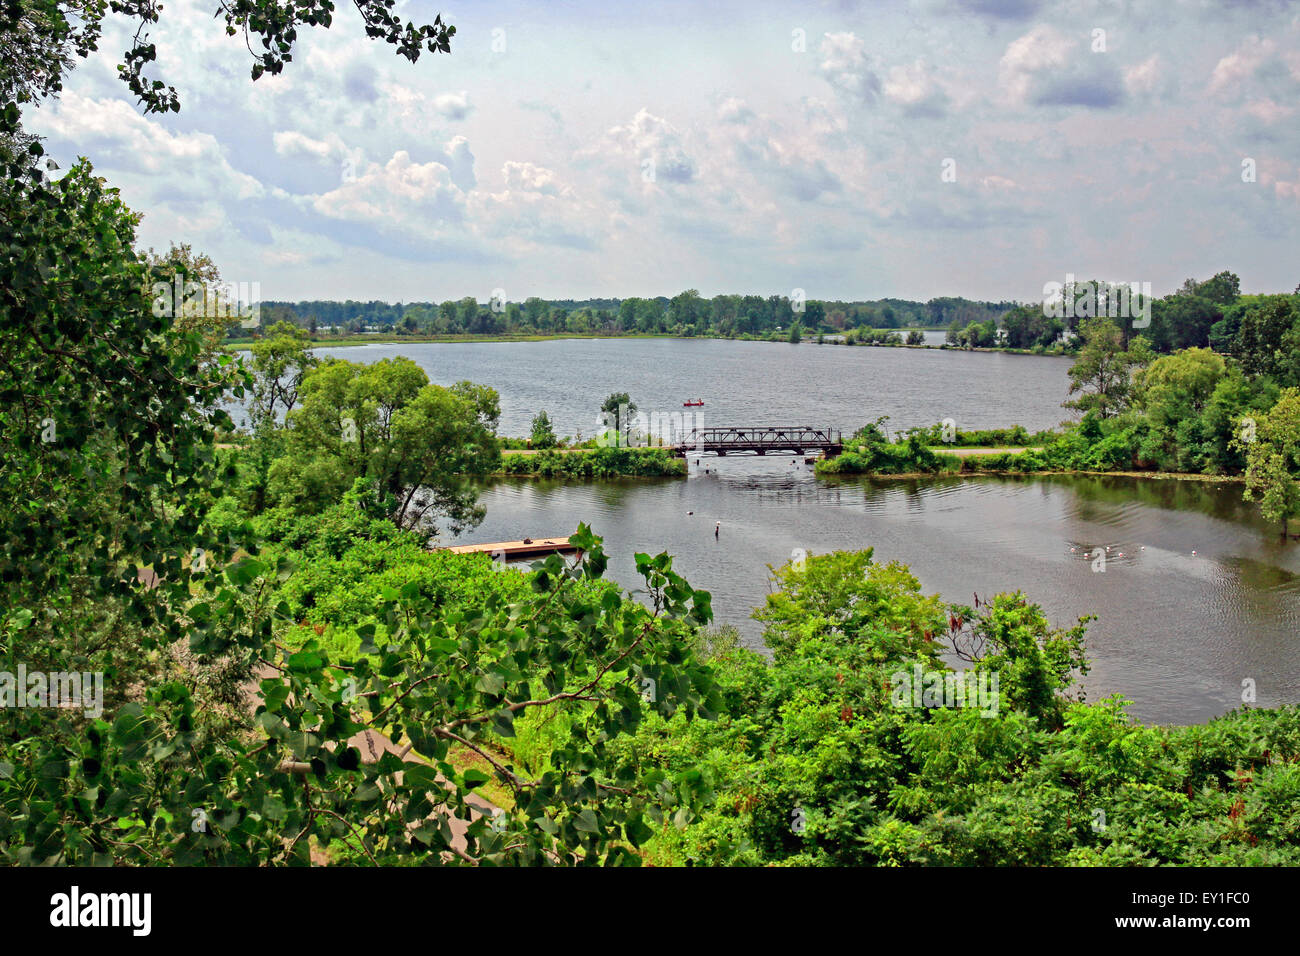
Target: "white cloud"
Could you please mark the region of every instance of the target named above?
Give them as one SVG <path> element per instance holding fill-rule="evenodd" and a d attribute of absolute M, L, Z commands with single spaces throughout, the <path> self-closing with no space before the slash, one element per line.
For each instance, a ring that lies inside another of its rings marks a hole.
<path fill-rule="evenodd" d="M 1257 36 L 1249 36 L 1234 53 L 1223 57 L 1218 61 L 1211 74 L 1207 89 L 1212 94 L 1221 94 L 1233 91 L 1240 86 L 1268 59 L 1272 56 L 1276 48 L 1272 40 L 1266 38 L 1262 40 Z"/>
<path fill-rule="evenodd" d="M 992 191 L 1010 191 L 1016 189 L 1017 185 L 1014 181 L 997 175 L 989 175 L 979 178 L 978 183 L 983 188 Z"/>
<path fill-rule="evenodd" d="M 337 137 L 333 143 L 311 138 L 295 130 L 277 131 L 273 136 L 273 145 L 277 154 L 288 157 L 301 155 L 320 160 L 329 159 L 338 149 Z"/>
<path fill-rule="evenodd" d="M 653 172 L 653 181 L 683 184 L 693 181 L 697 173 L 697 164 L 686 148 L 684 136 L 672 124 L 642 108 L 634 116 L 628 124 L 609 128 L 602 144 L 584 151 L 584 156 L 607 150 L 634 160 L 636 168 L 628 167 L 629 172 L 646 181 L 643 172 Z"/>
<path fill-rule="evenodd" d="M 1156 53 L 1134 66 L 1124 71 L 1124 81 L 1125 87 L 1129 94 L 1135 96 L 1144 96 L 1154 93 L 1160 83 L 1163 71 L 1163 65 L 1160 55 Z"/>
<path fill-rule="evenodd" d="M 874 102 L 881 90 L 881 79 L 870 67 L 865 51 L 865 42 L 851 32 L 825 33 L 821 46 L 821 58 L 819 69 L 824 78 L 838 90 L 864 102 Z"/>
<path fill-rule="evenodd" d="M 898 104 L 910 115 L 940 115 L 947 109 L 948 95 L 941 87 L 923 58 L 918 58 L 911 63 L 891 67 L 883 86 L 885 98 Z"/>
<path fill-rule="evenodd" d="M 507 161 L 503 168 L 503 177 L 507 190 L 539 193 L 547 195 L 566 195 L 572 193 L 570 188 L 559 183 L 553 171 L 529 162 Z"/>
<path fill-rule="evenodd" d="M 122 170 L 153 175 L 167 175 L 182 170 L 196 197 L 241 200 L 263 196 L 266 190 L 257 179 L 232 168 L 216 136 L 201 132 L 173 132 L 166 129 L 156 120 L 143 116 L 124 100 L 86 98 L 69 89 L 43 117 L 43 134 L 65 138 L 100 161 Z"/>
<path fill-rule="evenodd" d="M 1290 116 L 1295 112 L 1293 107 L 1278 103 L 1267 96 L 1261 99 L 1249 102 L 1244 107 L 1248 114 L 1267 124 L 1271 124 Z"/>
<path fill-rule="evenodd" d="M 999 82 L 1004 91 L 1014 100 L 1023 102 L 1027 99 L 1036 77 L 1044 72 L 1063 68 L 1069 61 L 1077 42 L 1066 36 L 1059 30 L 1046 24 L 1041 24 L 1009 44 L 999 63 Z"/>
<path fill-rule="evenodd" d="M 743 100 L 737 97 L 729 97 L 720 104 L 718 111 L 718 119 L 724 123 L 746 123 L 754 119 L 755 113 Z"/>
<path fill-rule="evenodd" d="M 446 144 L 445 151 L 445 164 L 449 171 L 452 182 L 465 191 L 472 189 L 476 183 L 474 168 L 475 158 L 469 147 L 469 141 L 465 136 L 457 135 Z"/>
<path fill-rule="evenodd" d="M 469 100 L 467 91 L 463 90 L 457 93 L 443 93 L 436 96 L 433 101 L 433 106 L 436 112 L 449 119 L 458 120 L 466 118 L 472 110 Z"/>
<path fill-rule="evenodd" d="M 143 215 L 142 242 L 191 241 L 236 276 L 273 265 L 278 286 L 263 282 L 267 297 L 392 295 L 427 296 L 430 281 L 452 297 L 502 284 L 526 294 L 652 294 L 690 287 L 747 291 L 780 281 L 839 294 L 1023 294 L 1023 274 L 1118 240 L 1086 237 L 1149 234 L 1147 272 L 1176 286 L 1201 260 L 1206 235 L 1239 251 L 1244 286 L 1277 287 L 1294 271 L 1300 144 L 1300 21 L 1275 1 L 1216 5 L 1194 0 L 1189 17 L 1148 0 L 1121 19 L 1114 1 L 944 0 L 872 5 L 869 29 L 841 2 L 844 27 L 807 27 L 813 46 L 802 56 L 766 23 L 705 6 L 670 24 L 650 17 L 587 26 L 586 0 L 534 14 L 519 7 L 507 56 L 490 54 L 484 41 L 497 15 L 471 7 L 461 12 L 452 54 L 410 64 L 340 20 L 331 30 L 304 29 L 284 74 L 251 83 L 242 38 L 226 38 L 199 0 L 174 0 L 151 31 L 159 46 L 156 75 L 180 90 L 181 116 L 142 117 L 113 68 L 134 27 L 110 21 L 99 50 L 72 72 L 63 101 L 27 111 L 24 119 L 63 165 L 84 153 Z M 554 16 L 584 39 L 561 57 L 527 37 Z M 1227 191 L 1224 174 L 1246 151 L 1260 159 L 1260 189 Z M 1087 43 L 1093 26 L 1114 24 L 1112 52 L 1094 55 Z M 1090 228 L 1061 233 L 1041 226 L 1066 212 Z M 959 184 L 940 184 L 939 162 L 948 155 L 959 160 Z M 935 288 L 933 262 L 955 263 L 946 288 Z M 409 263 L 454 261 L 456 270 L 411 269 Z M 1265 163 L 1264 146 L 1292 164 Z"/>
<path fill-rule="evenodd" d="M 451 173 L 447 166 L 439 162 L 415 163 L 405 150 L 396 152 L 384 165 L 372 163 L 353 180 L 315 198 L 311 204 L 318 213 L 333 218 L 367 223 L 380 228 L 408 228 L 425 235 L 440 233 L 447 224 L 458 222 L 464 218 L 465 194 L 453 183 Z"/>
<path fill-rule="evenodd" d="M 1082 33 L 1067 34 L 1052 26 L 1040 24 L 1010 44 L 999 62 L 999 82 L 1012 103 L 1037 106 L 1107 109 L 1120 105 L 1126 92 L 1124 79 L 1110 55 L 1093 53 L 1081 45 Z"/>

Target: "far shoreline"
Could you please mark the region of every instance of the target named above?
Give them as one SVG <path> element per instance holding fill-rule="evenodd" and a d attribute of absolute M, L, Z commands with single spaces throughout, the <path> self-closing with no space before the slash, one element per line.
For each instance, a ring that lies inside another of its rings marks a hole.
<path fill-rule="evenodd" d="M 565 332 L 549 334 L 444 335 L 440 336 L 375 334 L 372 338 L 355 335 L 338 338 L 312 337 L 310 348 L 327 348 L 401 344 L 493 344 L 532 343 L 571 340 L 641 340 L 658 339 L 684 341 L 750 342 L 775 345 L 902 349 L 973 353 L 996 353 L 1054 358 L 1072 358 L 1077 352 L 1065 349 L 1049 352 L 1003 346 L 985 347 L 965 347 L 948 344 L 865 343 L 851 344 L 829 340 L 818 342 L 815 336 L 808 336 L 799 342 L 761 337 L 688 336 L 670 333 L 622 333 L 614 334 Z M 247 352 L 258 339 L 242 338 L 222 343 L 218 349 L 224 352 Z"/>

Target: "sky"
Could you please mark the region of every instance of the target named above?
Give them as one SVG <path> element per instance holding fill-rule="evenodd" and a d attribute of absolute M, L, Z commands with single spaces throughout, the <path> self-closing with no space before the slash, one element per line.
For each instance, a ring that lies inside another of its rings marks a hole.
<path fill-rule="evenodd" d="M 846 299 L 965 297 L 1032 302 L 1068 276 L 1150 284 L 1158 296 L 1227 268 L 1241 276 L 1243 292 L 1291 292 L 1300 278 L 1300 0 L 877 0 L 873 2 L 694 2 L 397 3 L 401 16 L 425 23 L 439 13 L 457 29 L 449 55 L 426 54 L 414 65 L 364 34 L 359 13 L 342 3 L 330 30 L 303 28 L 283 74 L 252 81 L 244 39 L 226 36 L 212 0 L 169 0 L 151 34 L 160 54 L 151 74 L 178 89 L 180 114 L 144 115 L 114 69 L 135 26 L 111 21 L 95 55 L 76 66 L 59 98 L 28 110 L 24 121 L 64 166 L 84 155 L 142 217 L 141 247 L 186 243 L 214 258 L 226 281 L 256 283 L 263 300 L 352 299 L 406 302 L 503 295 L 507 300 L 735 293 Z"/>

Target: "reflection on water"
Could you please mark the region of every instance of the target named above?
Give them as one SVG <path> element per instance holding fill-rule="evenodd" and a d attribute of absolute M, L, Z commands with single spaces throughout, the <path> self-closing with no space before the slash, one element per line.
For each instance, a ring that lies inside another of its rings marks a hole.
<path fill-rule="evenodd" d="M 570 532 L 582 520 L 605 538 L 613 576 L 627 587 L 637 583 L 631 554 L 667 550 L 689 581 L 712 592 L 717 621 L 738 625 L 752 646 L 761 644 L 760 627 L 748 617 L 769 590 L 767 565 L 781 565 L 799 548 L 812 552 L 873 547 L 877 559 L 909 563 L 926 590 L 959 602 L 1019 588 L 1062 626 L 1085 614 L 1096 614 L 1087 642 L 1094 669 L 1084 684 L 1090 700 L 1118 691 L 1133 700 L 1132 714 L 1152 722 L 1198 722 L 1239 706 L 1243 678 L 1255 680 L 1260 707 L 1300 701 L 1300 547 L 1287 544 L 1240 499 L 1240 485 L 1100 476 L 941 478 L 925 480 L 843 479 L 817 482 L 800 460 L 736 458 L 692 460 L 690 479 L 573 484 L 544 481 L 501 481 L 484 490 L 488 518 L 466 541 L 504 540 Z M 1104 573 L 1094 571 L 1090 553 L 1109 547 Z"/>

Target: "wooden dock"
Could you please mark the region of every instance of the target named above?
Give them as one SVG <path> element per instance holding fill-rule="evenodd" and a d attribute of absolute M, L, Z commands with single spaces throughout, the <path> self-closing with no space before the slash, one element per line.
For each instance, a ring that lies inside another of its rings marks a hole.
<path fill-rule="evenodd" d="M 576 546 L 570 544 L 569 536 L 557 536 L 556 537 L 453 546 L 445 550 L 460 554 L 486 553 L 495 556 L 499 554 L 506 559 L 511 559 L 553 553 L 569 553 L 578 550 Z"/>

